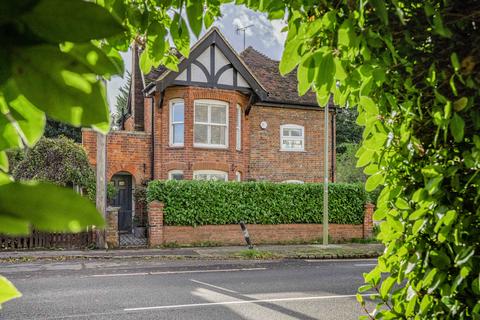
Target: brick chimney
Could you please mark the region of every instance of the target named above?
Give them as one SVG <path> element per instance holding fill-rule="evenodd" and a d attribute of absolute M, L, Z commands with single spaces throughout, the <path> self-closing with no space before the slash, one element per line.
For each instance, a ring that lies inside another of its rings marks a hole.
<path fill-rule="evenodd" d="M 144 83 L 143 76 L 140 69 L 139 61 L 140 51 L 137 44 L 134 42 L 132 45 L 132 65 L 131 92 L 130 92 L 132 111 L 131 109 L 132 116 L 134 120 L 134 131 L 144 131 L 144 93 L 143 95 Z"/>

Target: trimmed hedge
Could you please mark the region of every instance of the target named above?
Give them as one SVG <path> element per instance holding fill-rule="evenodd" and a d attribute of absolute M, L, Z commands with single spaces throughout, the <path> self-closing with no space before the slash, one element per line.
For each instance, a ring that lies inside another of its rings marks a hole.
<path fill-rule="evenodd" d="M 314 223 L 322 223 L 323 205 L 323 185 L 314 183 L 296 184 L 261 182 L 241 182 L 177 181 L 151 181 L 148 187 L 148 201 L 157 200 L 164 203 L 164 224 L 169 225 L 185 226 L 208 225 L 235 224 L 241 221 L 248 223 L 265 224 Z M 361 184 L 338 184 L 334 183 L 329 185 L 329 222 L 340 224 L 362 224 L 364 215 L 364 205 L 367 199 L 367 194 Z"/>

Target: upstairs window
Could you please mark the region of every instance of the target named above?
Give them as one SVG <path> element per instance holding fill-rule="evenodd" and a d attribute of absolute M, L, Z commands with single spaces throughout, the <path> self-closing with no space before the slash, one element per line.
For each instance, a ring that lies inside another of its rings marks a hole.
<path fill-rule="evenodd" d="M 237 103 L 237 109 L 236 107 L 237 112 L 236 127 L 236 150 L 241 150 L 241 127 L 242 111 L 241 107 Z"/>
<path fill-rule="evenodd" d="M 193 175 L 193 179 L 195 180 L 216 181 L 228 181 L 228 176 L 227 172 L 214 170 L 197 170 L 199 171 L 194 171 Z"/>
<path fill-rule="evenodd" d="M 212 100 L 195 100 L 194 121 L 194 146 L 202 147 L 223 148 L 228 148 L 228 104 L 224 102 Z"/>
<path fill-rule="evenodd" d="M 288 124 L 280 126 L 280 137 L 281 151 L 304 151 L 304 127 L 297 125 Z"/>
<path fill-rule="evenodd" d="M 170 146 L 184 146 L 184 101 L 180 99 L 176 99 L 171 101 L 170 102 Z"/>

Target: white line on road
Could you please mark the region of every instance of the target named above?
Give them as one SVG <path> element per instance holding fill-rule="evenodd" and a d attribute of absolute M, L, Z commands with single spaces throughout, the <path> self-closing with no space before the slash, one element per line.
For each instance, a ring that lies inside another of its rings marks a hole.
<path fill-rule="evenodd" d="M 211 287 L 228 292 L 233 293 L 239 293 L 236 291 L 225 288 L 214 285 L 200 281 L 192 279 L 190 279 L 190 281 L 207 286 Z"/>
<path fill-rule="evenodd" d="M 268 269 L 266 268 L 234 268 L 230 269 L 220 269 L 198 270 L 194 270 L 172 271 L 150 272 L 130 273 L 103 274 L 99 274 L 86 276 L 87 278 L 92 277 L 119 277 L 134 276 L 157 275 L 179 274 L 202 273 L 228 272 L 251 271 L 260 271 Z"/>
<path fill-rule="evenodd" d="M 306 259 L 303 261 L 308 262 L 326 263 L 333 262 L 363 262 L 361 261 L 370 262 L 375 262 L 378 260 L 376 259 Z"/>
<path fill-rule="evenodd" d="M 124 309 L 125 312 L 144 311 L 149 310 L 172 309 L 186 308 L 206 306 L 224 305 L 243 304 L 250 304 L 272 302 L 279 302 L 298 301 L 319 300 L 334 299 L 345 298 L 349 298 L 356 297 L 356 295 L 337 295 L 333 296 L 321 296 L 303 297 L 281 298 L 267 299 L 251 300 L 245 301 L 247 300 L 226 301 L 222 302 L 212 302 L 206 303 L 186 304 L 172 305 L 158 306 L 149 307 L 127 308 Z M 370 294 L 366 294 L 362 296 L 370 296 Z"/>
<path fill-rule="evenodd" d="M 377 266 L 377 264 L 370 264 L 366 263 L 364 264 L 354 264 L 354 266 L 358 267 L 362 267 L 366 266 L 370 267 L 371 266 Z"/>

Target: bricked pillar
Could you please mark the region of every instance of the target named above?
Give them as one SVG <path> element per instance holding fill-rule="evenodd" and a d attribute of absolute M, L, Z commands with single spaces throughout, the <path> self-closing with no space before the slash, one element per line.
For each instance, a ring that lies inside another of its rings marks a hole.
<path fill-rule="evenodd" d="M 364 207 L 364 212 L 363 233 L 363 237 L 364 239 L 373 237 L 373 213 L 375 209 L 375 205 L 371 203 L 366 203 Z"/>
<path fill-rule="evenodd" d="M 108 248 L 118 248 L 119 246 L 118 222 L 118 212 L 120 208 L 121 207 L 113 207 L 109 206 L 106 210 L 107 211 L 106 218 L 106 241 Z"/>
<path fill-rule="evenodd" d="M 154 201 L 148 204 L 148 222 L 149 226 L 148 231 L 148 241 L 149 247 L 153 247 L 158 246 L 163 244 L 163 210 L 164 204 L 158 201 Z"/>

